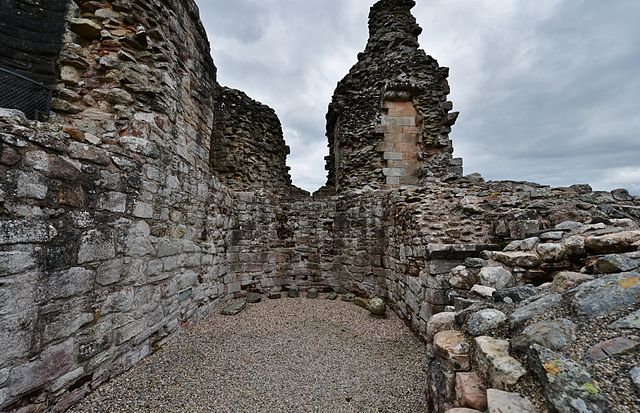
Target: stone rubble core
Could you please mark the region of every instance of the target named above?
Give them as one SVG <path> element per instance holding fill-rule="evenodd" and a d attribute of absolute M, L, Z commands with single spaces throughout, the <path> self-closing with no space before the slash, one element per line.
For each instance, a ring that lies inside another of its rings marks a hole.
<path fill-rule="evenodd" d="M 506 412 L 510 406 L 544 406 L 560 411 L 573 402 L 602 409 L 607 403 L 620 411 L 638 400 L 628 371 L 637 360 L 637 330 L 640 199 L 623 190 L 596 193 L 584 184 L 558 189 L 525 182 L 486 182 L 476 175 L 461 177 L 461 163 L 452 159 L 449 132 L 455 117 L 447 100 L 446 71 L 417 47 L 418 27 L 410 13 L 413 0 L 381 0 L 371 9 L 371 39 L 352 72 L 339 84 L 327 119 L 331 152 L 328 186 L 311 197 L 292 185 L 284 162 L 287 150 L 274 112 L 237 91 L 220 87 L 206 37 L 193 0 L 118 0 L 103 2 L 77 0 L 70 2 L 50 123 L 27 121 L 20 112 L 0 109 L 0 349 L 0 412 L 62 412 L 101 384 L 131 367 L 161 346 L 178 331 L 252 292 L 297 295 L 311 290 L 354 294 L 350 299 L 380 297 L 415 332 L 433 346 L 428 399 L 434 412 L 465 406 Z M 54 41 L 31 53 L 49 55 L 60 46 Z M 554 386 L 553 374 L 561 375 L 562 390 Z M 623 391 L 613 391 L 611 370 Z M 569 342 L 577 343 L 579 350 L 566 355 Z"/>

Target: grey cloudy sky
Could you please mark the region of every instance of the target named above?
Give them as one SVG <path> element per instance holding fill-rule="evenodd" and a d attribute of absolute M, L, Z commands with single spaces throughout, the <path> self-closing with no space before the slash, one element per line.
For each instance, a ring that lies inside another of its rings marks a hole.
<path fill-rule="evenodd" d="M 465 173 L 480 172 L 485 178 L 527 180 L 558 186 L 589 182 L 594 188 L 608 190 L 623 187 L 640 194 L 640 0 L 418 0 L 413 11 L 424 31 L 420 39 L 421 46 L 442 65 L 451 68 L 451 98 L 461 115 L 451 135 L 457 155 L 465 159 Z M 324 157 L 327 153 L 324 117 L 336 84 L 356 61 L 357 53 L 363 50 L 367 39 L 367 14 L 375 0 L 198 0 L 203 20 L 209 34 L 221 84 L 243 90 L 252 97 L 274 108 L 282 121 L 286 140 L 293 150 L 288 159 L 295 184 L 312 192 L 325 183 Z"/>

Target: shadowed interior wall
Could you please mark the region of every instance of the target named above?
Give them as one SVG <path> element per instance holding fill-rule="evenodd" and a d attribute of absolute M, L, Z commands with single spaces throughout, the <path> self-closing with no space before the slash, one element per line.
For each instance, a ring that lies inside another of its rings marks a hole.
<path fill-rule="evenodd" d="M 62 45 L 62 36 L 65 30 L 65 17 L 68 5 L 68 0 L 0 0 L 0 66 L 51 86 L 56 78 L 56 64 Z"/>

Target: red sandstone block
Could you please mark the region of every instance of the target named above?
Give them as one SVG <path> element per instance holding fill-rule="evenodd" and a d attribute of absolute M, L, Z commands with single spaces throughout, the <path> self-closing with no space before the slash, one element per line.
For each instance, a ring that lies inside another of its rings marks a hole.
<path fill-rule="evenodd" d="M 417 153 L 419 149 L 416 143 L 410 143 L 396 142 L 395 145 L 396 151 L 400 152 Z"/>
<path fill-rule="evenodd" d="M 386 125 L 385 130 L 385 135 L 389 134 L 392 135 L 404 133 L 406 127 L 405 126 L 391 125 Z"/>
<path fill-rule="evenodd" d="M 396 135 L 396 137 L 397 141 L 405 143 L 409 143 L 416 144 L 418 138 L 418 134 L 411 134 L 403 133 Z"/>
<path fill-rule="evenodd" d="M 417 126 L 404 126 L 403 129 L 403 133 L 412 134 L 420 133 L 421 129 Z"/>
<path fill-rule="evenodd" d="M 408 117 L 415 118 L 417 114 L 416 110 L 412 107 L 404 107 L 402 108 L 392 108 L 388 109 L 388 114 L 389 116 L 400 117 Z"/>
<path fill-rule="evenodd" d="M 414 152 L 402 152 L 403 154 L 403 160 L 411 161 L 415 164 L 418 159 L 418 153 Z"/>
<path fill-rule="evenodd" d="M 456 373 L 456 400 L 458 405 L 462 407 L 468 407 L 482 411 L 486 410 L 487 406 L 487 398 L 485 386 L 478 374 L 474 372 Z"/>
<path fill-rule="evenodd" d="M 396 108 L 399 108 L 411 110 L 415 113 L 415 108 L 412 102 L 408 101 L 398 101 L 400 102 L 396 102 Z"/>

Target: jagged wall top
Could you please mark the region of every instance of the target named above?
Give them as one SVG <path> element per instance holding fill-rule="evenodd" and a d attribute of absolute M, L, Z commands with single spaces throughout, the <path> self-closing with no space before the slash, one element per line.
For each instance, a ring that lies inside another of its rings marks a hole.
<path fill-rule="evenodd" d="M 371 8 L 369 19 L 369 39 L 365 53 L 377 50 L 381 50 L 403 46 L 415 49 L 419 47 L 418 37 L 422 32 L 422 28 L 418 25 L 416 20 L 410 11 L 416 4 L 414 0 L 384 0 L 377 3 Z"/>
<path fill-rule="evenodd" d="M 370 37 L 364 52 L 358 55 L 358 62 L 338 85 L 327 115 L 327 135 L 329 139 L 330 153 L 327 159 L 328 180 L 327 187 L 341 191 L 369 187 L 379 189 L 442 179 L 461 174 L 461 161 L 452 159 L 453 148 L 448 136 L 457 117 L 457 113 L 449 113 L 454 105 L 446 100 L 450 89 L 447 82 L 448 69 L 439 67 L 438 63 L 419 48 L 418 39 L 421 30 L 411 12 L 416 3 L 411 0 L 380 0 L 371 9 L 369 20 Z"/>

